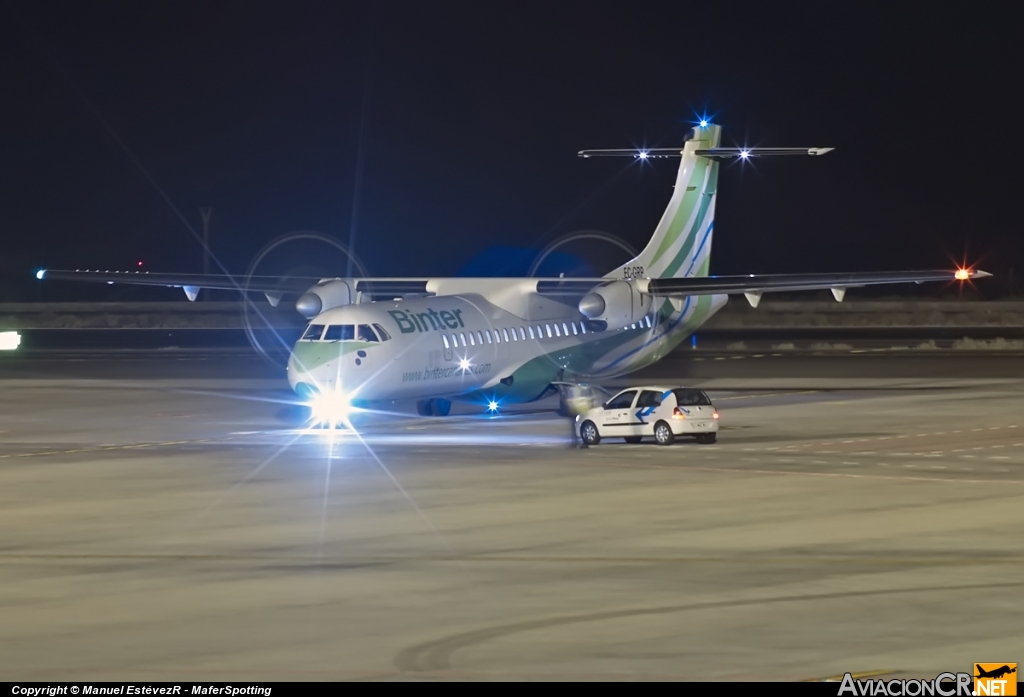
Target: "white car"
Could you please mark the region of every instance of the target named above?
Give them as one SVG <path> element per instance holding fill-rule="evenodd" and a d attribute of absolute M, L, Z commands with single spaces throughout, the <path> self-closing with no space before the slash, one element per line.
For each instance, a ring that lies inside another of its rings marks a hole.
<path fill-rule="evenodd" d="M 720 415 L 705 392 L 695 389 L 682 387 L 642 386 L 623 390 L 606 402 L 579 415 L 576 420 L 580 437 L 587 445 L 596 445 L 604 438 L 623 438 L 630 443 L 639 443 L 644 436 L 652 436 L 659 445 L 671 445 L 679 436 L 695 436 L 698 443 L 714 443 L 717 437 Z"/>

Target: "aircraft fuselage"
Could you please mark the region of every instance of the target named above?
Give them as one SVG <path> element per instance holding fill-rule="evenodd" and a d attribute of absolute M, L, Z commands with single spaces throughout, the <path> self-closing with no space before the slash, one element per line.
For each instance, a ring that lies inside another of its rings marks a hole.
<path fill-rule="evenodd" d="M 664 300 L 639 321 L 621 329 L 595 331 L 574 306 L 546 299 L 534 303 L 529 318 L 508 311 L 479 294 L 460 294 L 354 304 L 325 311 L 312 320 L 306 337 L 296 343 L 288 364 L 288 381 L 300 396 L 339 391 L 361 401 L 438 398 L 497 400 L 502 403 L 528 402 L 546 395 L 555 380 L 590 380 L 626 374 L 658 360 L 685 339 L 726 301 L 726 295 Z"/>

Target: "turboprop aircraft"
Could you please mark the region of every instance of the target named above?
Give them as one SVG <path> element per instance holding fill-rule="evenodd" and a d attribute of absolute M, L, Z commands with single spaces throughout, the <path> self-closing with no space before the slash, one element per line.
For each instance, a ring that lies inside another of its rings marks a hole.
<path fill-rule="evenodd" d="M 283 279 L 138 272 L 39 271 L 38 278 L 181 287 L 192 301 L 201 288 L 262 291 L 275 306 L 286 292 L 301 293 L 295 308 L 311 321 L 293 348 L 287 366 L 287 380 L 301 398 L 342 413 L 353 403 L 416 400 L 420 414 L 448 415 L 452 399 L 476 401 L 493 411 L 507 404 L 534 401 L 555 392 L 554 382 L 596 381 L 629 373 L 665 357 L 725 304 L 729 295 L 743 294 L 754 308 L 764 293 L 828 288 L 839 302 L 849 287 L 973 279 L 991 275 L 974 269 L 863 273 L 708 276 L 720 163 L 723 159 L 774 156 L 822 156 L 833 148 L 721 148 L 721 127 L 702 121 L 679 148 L 644 150 L 583 150 L 580 157 L 681 158 L 674 190 L 650 241 L 638 256 L 600 278 L 345 278 Z"/>

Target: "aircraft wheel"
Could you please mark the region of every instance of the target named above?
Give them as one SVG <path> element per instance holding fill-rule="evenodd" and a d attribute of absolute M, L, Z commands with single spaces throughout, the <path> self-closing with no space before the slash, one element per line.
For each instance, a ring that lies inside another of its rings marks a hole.
<path fill-rule="evenodd" d="M 432 404 L 432 414 L 436 416 L 448 416 L 451 408 L 451 401 L 444 399 L 431 400 Z"/>
<path fill-rule="evenodd" d="M 419 400 L 416 404 L 417 413 L 421 416 L 428 416 L 432 415 L 433 411 L 433 400 Z"/>
<path fill-rule="evenodd" d="M 654 428 L 654 434 L 656 442 L 660 445 L 670 445 L 675 441 L 675 436 L 671 429 L 665 421 L 658 421 Z"/>
<path fill-rule="evenodd" d="M 581 426 L 580 432 L 581 438 L 588 446 L 592 445 L 596 445 L 600 442 L 601 437 L 596 426 L 593 422 L 588 420 L 584 422 Z"/>
<path fill-rule="evenodd" d="M 642 440 L 642 436 L 625 436 L 624 439 L 626 443 L 635 444 L 639 444 Z"/>

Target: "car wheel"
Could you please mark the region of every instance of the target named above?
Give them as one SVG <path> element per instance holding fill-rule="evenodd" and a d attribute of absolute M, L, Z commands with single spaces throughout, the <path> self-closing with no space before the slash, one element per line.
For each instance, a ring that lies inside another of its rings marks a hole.
<path fill-rule="evenodd" d="M 580 430 L 581 439 L 588 445 L 596 445 L 600 442 L 601 438 L 596 426 L 593 422 L 588 420 L 583 423 Z"/>
<path fill-rule="evenodd" d="M 654 434 L 656 442 L 660 445 L 670 445 L 675 441 L 675 436 L 671 429 L 665 421 L 658 421 L 654 428 Z"/>
<path fill-rule="evenodd" d="M 642 436 L 625 436 L 624 439 L 626 443 L 635 444 L 639 444 L 642 440 Z"/>

